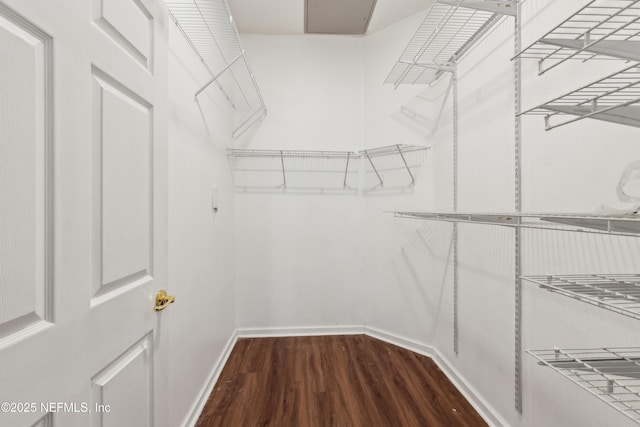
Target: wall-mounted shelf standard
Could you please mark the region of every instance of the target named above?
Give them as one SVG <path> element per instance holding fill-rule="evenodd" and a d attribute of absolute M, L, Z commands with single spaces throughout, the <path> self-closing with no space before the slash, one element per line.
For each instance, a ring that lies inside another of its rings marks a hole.
<path fill-rule="evenodd" d="M 166 5 L 173 20 L 211 74 L 211 78 L 195 93 L 196 101 L 201 93 L 214 83 L 221 89 L 238 114 L 236 126 L 231 135 L 237 138 L 262 119 L 266 113 L 266 107 L 243 48 L 226 0 L 167 0 Z"/>
<path fill-rule="evenodd" d="M 429 147 L 400 144 L 356 152 L 346 151 L 267 150 L 239 149 L 228 150 L 228 155 L 232 159 L 236 180 L 236 187 L 247 190 L 261 188 L 265 189 L 332 190 L 346 191 L 355 193 L 358 187 L 360 166 L 365 161 L 369 171 L 375 176 L 376 186 L 384 186 L 386 180 L 397 182 L 399 173 L 404 186 L 413 186 L 416 178 L 416 170 L 421 164 L 424 154 Z"/>
<path fill-rule="evenodd" d="M 598 349 L 580 349 L 564 350 L 560 349 L 540 350 L 528 350 L 527 352 L 537 359 L 541 365 L 549 367 L 616 409 L 637 423 L 640 423 L 640 348 L 602 348 Z"/>
<path fill-rule="evenodd" d="M 640 103 L 640 65 L 635 64 L 609 76 L 521 113 L 528 114 L 543 115 L 545 119 L 545 126 L 548 130 L 587 118 L 591 118 L 640 128 L 640 106 L 632 104 Z"/>
<path fill-rule="evenodd" d="M 640 0 L 593 0 L 573 15 L 519 53 L 516 57 L 537 59 L 539 63 L 539 75 L 569 60 L 574 59 L 585 61 L 596 58 L 601 59 L 620 59 L 632 61 L 640 61 Z"/>
<path fill-rule="evenodd" d="M 640 236 L 640 217 L 636 216 L 630 217 L 609 217 L 590 215 L 546 213 L 483 213 L 419 212 L 394 212 L 395 217 L 426 220 L 465 223 L 471 223 L 512 227 L 566 231 L 627 236 Z"/>
<path fill-rule="evenodd" d="M 521 276 L 522 279 L 535 284 L 544 289 L 556 293 L 640 320 L 640 274 L 582 274 L 580 275 L 555 275 Z"/>
<path fill-rule="evenodd" d="M 515 15 L 516 8 L 514 1 L 484 0 L 437 0 L 429 10 L 425 18 L 386 79 L 385 83 L 393 84 L 396 88 L 402 84 L 431 84 L 441 76 L 444 72 L 452 70 L 455 63 L 497 20 L 501 15 Z"/>

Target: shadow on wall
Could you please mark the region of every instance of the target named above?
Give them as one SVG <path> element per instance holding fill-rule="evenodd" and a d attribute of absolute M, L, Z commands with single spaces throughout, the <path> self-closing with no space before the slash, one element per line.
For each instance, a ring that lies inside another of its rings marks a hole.
<path fill-rule="evenodd" d="M 523 237 L 523 273 L 527 275 L 587 274 L 636 273 L 640 270 L 640 238 L 634 237 L 612 236 L 564 231 L 540 230 L 524 230 Z"/>
<path fill-rule="evenodd" d="M 474 372 L 468 376 L 495 377 L 491 384 L 512 381 L 511 355 L 503 350 L 513 345 L 502 337 L 512 337 L 513 303 L 513 257 L 511 253 L 513 233 L 505 228 L 459 224 L 458 229 L 458 238 L 461 243 L 458 247 L 458 325 L 459 358 L 464 361 L 472 361 L 473 366 L 482 366 L 483 370 Z M 407 307 L 412 307 L 413 322 L 419 322 L 420 334 L 437 347 L 445 357 L 453 357 L 454 320 L 453 315 L 453 254 L 454 248 L 451 224 L 426 222 L 402 249 L 400 262 L 394 260 L 398 283 Z M 497 301 L 498 309 L 489 307 L 490 301 Z"/>
<path fill-rule="evenodd" d="M 208 111 L 218 111 L 220 116 L 221 108 L 226 108 L 226 106 L 215 103 L 209 98 L 202 97 L 205 99 L 196 100 L 196 102 L 206 133 L 207 140 L 215 147 L 222 149 L 227 149 L 232 142 L 232 139 L 225 135 L 221 135 L 219 129 L 217 133 L 213 131 L 202 108 L 202 104 L 209 105 Z M 218 128 L 214 127 L 212 128 L 216 129 Z"/>
<path fill-rule="evenodd" d="M 453 78 L 451 73 L 448 73 L 448 79 L 444 76 L 435 82 L 404 105 L 391 117 L 402 124 L 420 137 L 428 138 L 433 136 L 441 125 L 441 121 L 447 106 L 447 101 L 452 91 L 453 85 Z M 440 88 L 440 82 L 447 80 L 449 81 L 444 89 Z M 425 114 L 424 111 L 429 111 L 433 113 L 432 115 Z"/>
<path fill-rule="evenodd" d="M 399 293 L 404 294 L 407 307 L 412 307 L 414 312 L 412 318 L 419 319 L 425 316 L 432 320 L 426 334 L 430 338 L 434 336 L 440 314 L 443 310 L 443 301 L 445 293 L 445 288 L 450 281 L 453 247 L 453 240 L 450 227 L 444 227 L 430 223 L 424 223 L 400 250 L 400 255 L 392 259 L 391 263 L 399 288 Z M 433 250 L 434 242 L 442 239 L 445 235 L 449 235 L 449 245 L 447 250 L 439 253 Z M 414 297 L 419 294 L 419 298 Z"/>
<path fill-rule="evenodd" d="M 464 317 L 474 319 L 464 327 L 469 347 L 472 339 L 477 356 L 485 359 L 490 367 L 497 350 L 490 345 L 489 332 L 499 329 L 508 333 L 512 328 L 514 290 L 515 286 L 514 254 L 512 244 L 513 232 L 503 227 L 465 224 L 459 226 L 459 239 L 461 243 L 458 256 L 460 304 Z M 640 240 L 636 237 L 611 236 L 555 230 L 525 230 L 523 234 L 522 253 L 523 275 L 568 275 L 578 282 L 593 283 L 593 275 L 605 276 L 613 274 L 635 276 L 640 270 Z M 401 249 L 400 255 L 391 261 L 399 293 L 403 296 L 407 308 L 412 310 L 410 319 L 427 319 L 428 334 L 432 337 L 439 322 L 447 320 L 441 316 L 447 313 L 447 307 L 442 307 L 445 295 L 451 295 L 445 286 L 451 286 L 453 240 L 447 238 L 451 230 L 432 223 L 426 223 L 416 230 L 415 234 Z M 571 336 L 572 345 L 586 345 L 593 336 L 594 331 L 588 328 L 581 328 L 581 334 Z M 555 314 L 566 320 L 585 307 L 563 304 L 567 311 Z M 479 311 L 475 307 L 483 307 L 490 302 L 497 303 L 500 309 L 476 318 Z M 523 280 L 523 288 L 538 288 L 537 284 Z M 587 296 L 594 294 L 595 288 L 585 290 Z M 566 298 L 549 294 L 548 298 Z M 606 290 L 610 298 L 613 288 Z M 548 345 L 558 344 L 552 341 Z"/>
<path fill-rule="evenodd" d="M 218 94 L 214 86 L 198 96 L 195 100 L 203 123 L 206 129 L 208 140 L 221 148 L 228 149 L 236 146 L 241 147 L 248 145 L 260 126 L 265 117 L 258 111 L 248 117 L 252 120 L 243 126 L 245 127 L 233 129 L 228 125 L 220 128 L 218 119 L 213 126 L 212 123 L 214 117 L 227 116 L 231 117 L 238 114 L 233 104 L 226 95 L 223 89 L 219 88 Z M 220 141 L 224 141 L 228 144 L 221 144 Z"/>
<path fill-rule="evenodd" d="M 210 141 L 213 146 L 223 150 L 227 148 L 232 130 L 228 118 L 233 114 L 229 103 L 222 92 L 213 88 L 200 95 L 196 102 L 195 95 L 201 82 L 206 80 L 207 76 L 206 68 L 192 67 L 185 61 L 185 57 L 181 55 L 174 48 L 169 51 L 170 61 L 174 68 L 169 71 L 182 77 L 171 86 L 178 88 L 181 94 L 186 93 L 188 97 L 181 96 L 172 99 L 170 120 L 175 126 L 185 132 L 184 139 L 181 144 L 204 140 Z M 187 43 L 180 37 L 179 42 Z M 196 113 L 193 103 L 198 108 Z M 200 121 L 196 115 L 200 113 Z M 174 96 L 172 92 L 169 96 Z"/>

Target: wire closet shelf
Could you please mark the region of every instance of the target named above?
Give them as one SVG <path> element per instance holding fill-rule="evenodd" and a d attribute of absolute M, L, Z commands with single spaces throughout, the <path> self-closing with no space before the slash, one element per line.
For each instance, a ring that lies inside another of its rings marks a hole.
<path fill-rule="evenodd" d="M 526 351 L 538 360 L 539 364 L 550 368 L 608 404 L 640 425 L 640 348 L 622 348 L 562 349 L 530 350 Z"/>
<path fill-rule="evenodd" d="M 576 59 L 584 62 L 593 59 L 619 59 L 631 61 L 640 61 L 640 0 L 593 0 L 573 15 L 521 51 L 516 57 L 538 59 L 539 75 L 544 73 L 569 60 Z"/>
<path fill-rule="evenodd" d="M 640 128 L 640 106 L 636 105 L 640 100 L 640 65 L 635 64 L 618 72 L 547 102 L 525 111 L 519 114 L 543 115 L 545 120 L 545 128 L 548 130 L 587 118 L 591 118 Z"/>
<path fill-rule="evenodd" d="M 430 84 L 436 81 L 444 72 L 452 71 L 455 63 L 473 44 L 495 24 L 501 15 L 515 15 L 516 10 L 515 3 L 511 0 L 437 0 L 432 6 L 421 24 L 387 77 L 384 83 L 393 84 L 396 88 L 402 84 Z"/>
<path fill-rule="evenodd" d="M 402 168 L 411 181 L 410 186 L 415 183 L 415 172 L 411 169 L 419 166 L 419 160 L 429 147 L 402 144 L 388 146 L 365 150 L 359 152 L 349 151 L 274 150 L 238 149 L 228 149 L 228 155 L 233 161 L 236 178 L 241 173 L 245 175 L 258 174 L 256 178 L 268 187 L 286 189 L 314 186 L 321 186 L 326 189 L 336 189 L 355 190 L 357 186 L 357 177 L 361 161 L 366 160 L 374 172 L 381 185 L 383 185 L 383 177 L 387 172 Z M 272 184 L 266 184 L 274 175 L 278 176 Z M 390 162 L 399 166 L 395 168 L 389 168 Z M 309 178 L 310 174 L 321 177 L 316 179 Z"/>
<path fill-rule="evenodd" d="M 351 176 L 354 172 L 354 166 L 359 159 L 358 153 L 347 151 L 314 151 L 292 150 L 266 150 L 234 149 L 228 151 L 229 157 L 233 159 L 235 173 L 237 178 L 236 184 L 242 187 L 247 187 L 248 185 L 239 185 L 239 174 L 260 174 L 254 179 L 262 184 L 271 181 L 268 186 L 285 189 L 309 184 L 309 180 L 304 178 L 310 174 L 320 175 L 320 183 L 323 187 L 334 188 L 351 189 L 350 182 Z M 313 183 L 318 186 L 318 179 Z"/>
<path fill-rule="evenodd" d="M 640 274 L 580 274 L 578 275 L 550 275 L 520 276 L 524 280 L 537 285 L 541 288 L 589 304 L 640 320 Z"/>
<path fill-rule="evenodd" d="M 238 138 L 266 115 L 266 107 L 243 47 L 226 0 L 165 0 L 170 16 L 210 73 L 211 78 L 195 94 L 196 102 L 201 93 L 215 83 L 236 111 L 237 117 L 236 126 L 232 133 L 233 138 Z"/>
<path fill-rule="evenodd" d="M 480 213 L 450 212 L 394 212 L 395 217 L 435 221 L 505 226 L 506 227 L 566 231 L 627 236 L 640 236 L 640 217 L 609 217 L 593 215 L 579 214 L 549 213 Z"/>

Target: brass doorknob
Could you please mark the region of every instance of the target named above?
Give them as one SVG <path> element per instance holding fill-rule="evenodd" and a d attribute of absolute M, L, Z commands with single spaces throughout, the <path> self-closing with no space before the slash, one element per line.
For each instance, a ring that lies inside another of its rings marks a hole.
<path fill-rule="evenodd" d="M 155 311 L 159 311 L 163 310 L 169 306 L 169 304 L 173 303 L 175 301 L 175 297 L 173 296 L 169 296 L 166 291 L 163 289 L 157 292 L 156 299 Z"/>

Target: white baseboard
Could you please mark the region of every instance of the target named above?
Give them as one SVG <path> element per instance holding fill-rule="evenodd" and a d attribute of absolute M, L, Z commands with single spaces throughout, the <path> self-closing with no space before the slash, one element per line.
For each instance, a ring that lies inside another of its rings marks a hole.
<path fill-rule="evenodd" d="M 235 330 L 227 342 L 221 355 L 214 365 L 212 370 L 209 375 L 207 380 L 198 397 L 192 406 L 182 425 L 184 427 L 193 427 L 196 423 L 223 369 L 227 362 L 233 348 L 238 338 L 238 330 Z"/>
<path fill-rule="evenodd" d="M 364 326 L 325 326 L 321 327 L 279 327 L 271 328 L 267 327 L 249 328 L 239 328 L 237 331 L 238 336 L 244 338 L 271 337 L 306 336 L 341 335 L 351 335 L 364 334 L 365 330 Z"/>
<path fill-rule="evenodd" d="M 509 425 L 481 395 L 477 391 L 473 386 L 468 383 L 465 379 L 441 353 L 435 348 L 404 337 L 399 336 L 376 328 L 365 326 L 365 334 L 397 346 L 431 358 L 460 392 L 489 425 L 495 427 L 508 427 Z"/>
<path fill-rule="evenodd" d="M 372 337 L 389 343 L 416 353 L 432 358 L 435 351 L 433 347 L 426 345 L 410 339 L 406 338 L 372 327 L 366 326 L 365 329 L 365 334 Z"/>

